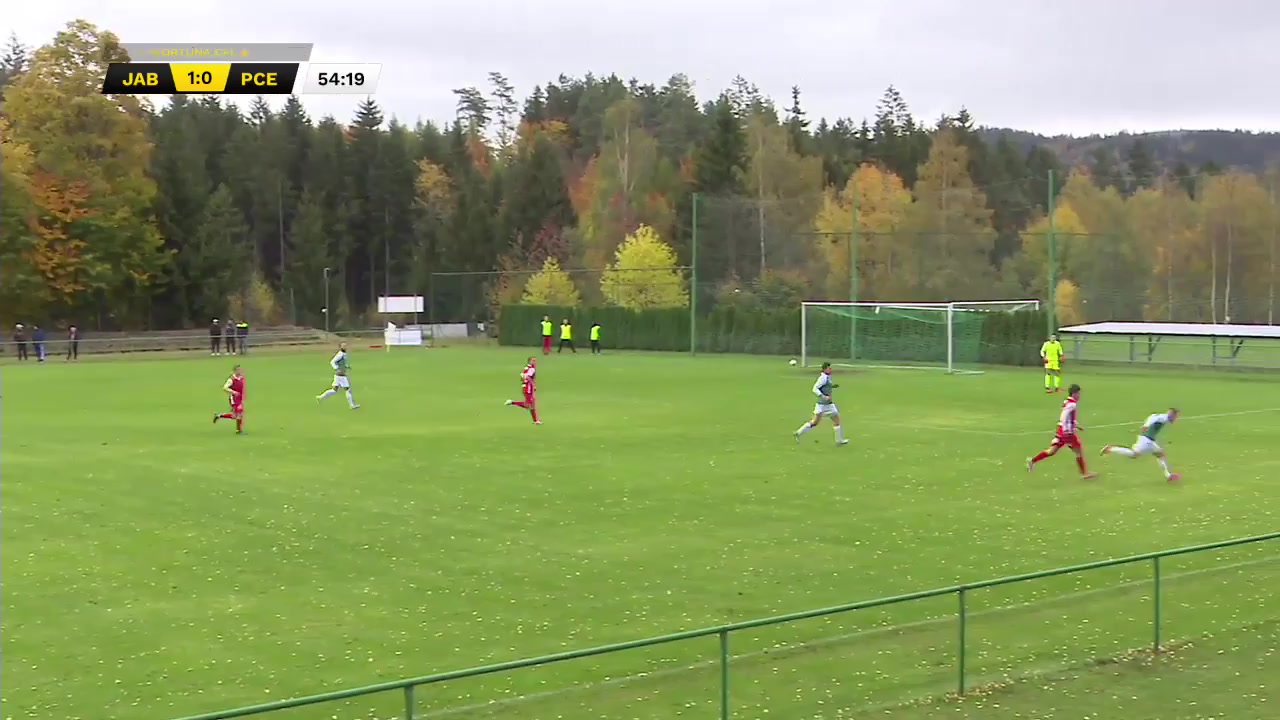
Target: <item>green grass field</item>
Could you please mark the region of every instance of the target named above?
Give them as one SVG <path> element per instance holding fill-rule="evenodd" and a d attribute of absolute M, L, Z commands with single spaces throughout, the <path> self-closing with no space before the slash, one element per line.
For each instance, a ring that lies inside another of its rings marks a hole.
<path fill-rule="evenodd" d="M 918 370 L 844 373 L 838 395 L 851 445 L 837 449 L 826 425 L 796 445 L 790 434 L 811 412 L 813 371 L 790 368 L 779 358 L 642 354 L 552 356 L 539 365 L 543 426 L 501 402 L 515 393 L 525 350 L 481 348 L 354 352 L 353 379 L 361 410 L 312 398 L 329 383 L 327 348 L 248 357 L 247 435 L 209 420 L 220 409 L 229 359 L 103 360 L 3 367 L 3 702 L 5 719 L 154 720 L 1018 573 L 1276 530 L 1280 384 L 1271 376 L 1068 368 L 1068 382 L 1082 383 L 1084 439 L 1099 480 L 1083 482 L 1066 454 L 1027 474 L 1022 460 L 1048 443 L 1062 398 L 1043 395 L 1038 371 L 1003 370 L 965 378 Z M 733 635 L 732 700 L 736 718 L 928 717 L 982 707 L 896 707 L 902 703 L 955 688 L 955 599 L 951 596 Z M 1092 663 L 1151 643 L 1150 567 L 1137 565 L 973 592 L 969 668 L 974 687 L 1042 672 L 1055 681 L 1019 683 L 993 696 L 1041 710 L 1071 688 L 1149 686 L 1151 673 L 1088 670 Z M 419 689 L 416 708 L 430 718 L 712 718 L 718 705 L 717 643 L 704 639 Z M 1161 677 L 1184 677 L 1200 668 L 1247 680 L 1268 668 L 1243 641 L 1206 655 L 1213 637 L 1273 638 L 1280 615 L 1280 544 L 1272 542 L 1166 560 L 1165 637 L 1198 638 L 1183 662 L 1161 665 Z M 1185 416 L 1163 439 L 1183 482 L 1166 484 L 1154 461 L 1095 457 L 1103 442 L 1130 443 L 1141 419 L 1174 402 Z M 401 716 L 395 693 L 279 713 L 276 719 L 386 720 Z M 1225 716 L 1261 717 L 1242 690 Z M 1126 717 L 1146 717 L 1130 699 Z"/>

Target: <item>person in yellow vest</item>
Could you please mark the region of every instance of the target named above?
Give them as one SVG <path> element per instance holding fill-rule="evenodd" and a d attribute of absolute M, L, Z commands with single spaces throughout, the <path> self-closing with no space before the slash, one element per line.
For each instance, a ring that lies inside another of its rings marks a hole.
<path fill-rule="evenodd" d="M 1063 347 L 1055 334 L 1051 334 L 1048 339 L 1042 346 L 1040 352 L 1045 367 L 1045 393 L 1061 392 L 1061 366 L 1064 353 Z"/>
<path fill-rule="evenodd" d="M 590 347 L 592 354 L 600 354 L 601 325 L 597 322 L 593 322 L 590 328 L 590 333 L 589 337 L 590 343 Z"/>
<path fill-rule="evenodd" d="M 565 347 L 568 346 L 575 355 L 577 350 L 574 346 L 572 336 L 572 326 L 568 318 L 564 318 L 560 326 L 560 339 L 557 353 L 562 352 Z"/>
<path fill-rule="evenodd" d="M 551 351 L 552 341 L 552 335 L 553 325 L 548 316 L 545 314 L 540 324 L 541 328 L 542 342 L 542 348 L 545 355 L 549 355 Z"/>

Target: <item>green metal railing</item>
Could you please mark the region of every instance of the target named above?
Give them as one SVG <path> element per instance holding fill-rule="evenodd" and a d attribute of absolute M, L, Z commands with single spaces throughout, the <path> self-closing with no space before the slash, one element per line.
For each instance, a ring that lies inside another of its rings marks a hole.
<path fill-rule="evenodd" d="M 694 639 L 716 636 L 719 642 L 719 717 L 728 720 L 731 716 L 730 691 L 730 635 L 735 632 L 950 595 L 957 597 L 956 693 L 963 696 L 967 691 L 967 671 L 966 664 L 968 611 L 967 600 L 971 591 L 1040 579 L 1143 562 L 1151 562 L 1153 608 L 1151 650 L 1157 654 L 1162 648 L 1162 580 L 1161 559 L 1170 557 L 1280 539 L 1280 531 L 1266 534 L 1113 559 L 959 585 L 695 630 L 632 641 L 396 681 L 187 717 L 181 720 L 228 720 L 389 692 L 401 692 L 404 700 L 404 719 L 415 720 L 415 688 L 444 682 L 495 674 Z"/>

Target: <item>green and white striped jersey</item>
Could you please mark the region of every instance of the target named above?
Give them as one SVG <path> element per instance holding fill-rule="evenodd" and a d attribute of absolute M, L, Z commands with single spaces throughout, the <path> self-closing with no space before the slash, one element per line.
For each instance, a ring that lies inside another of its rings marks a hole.
<path fill-rule="evenodd" d="M 1158 413 L 1150 415 L 1143 424 L 1144 429 L 1141 434 L 1149 439 L 1154 441 L 1161 430 L 1172 421 L 1167 413 Z"/>
<path fill-rule="evenodd" d="M 345 375 L 349 372 L 350 364 L 346 351 L 338 351 L 331 360 L 330 364 L 336 374 Z"/>
<path fill-rule="evenodd" d="M 832 395 L 835 386 L 831 381 L 831 376 L 825 372 L 820 374 L 814 384 L 812 391 L 817 397 L 818 403 L 824 403 L 823 396 L 831 398 L 828 402 L 834 403 L 834 399 Z"/>

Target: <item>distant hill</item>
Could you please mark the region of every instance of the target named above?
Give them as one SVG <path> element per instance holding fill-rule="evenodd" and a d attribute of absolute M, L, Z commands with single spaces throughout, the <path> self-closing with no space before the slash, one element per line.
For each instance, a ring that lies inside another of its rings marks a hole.
<path fill-rule="evenodd" d="M 1222 167 L 1260 171 L 1280 164 L 1280 132 L 1261 133 L 1223 130 L 1191 130 L 1136 134 L 1124 133 L 1108 136 L 1045 136 L 1025 131 L 1005 128 L 980 128 L 979 133 L 989 142 L 995 142 L 1002 134 L 1025 150 L 1037 145 L 1051 148 L 1067 166 L 1085 165 L 1099 148 L 1123 159 L 1137 138 L 1142 140 L 1160 165 L 1171 167 L 1182 161 L 1193 169 L 1210 162 Z"/>

